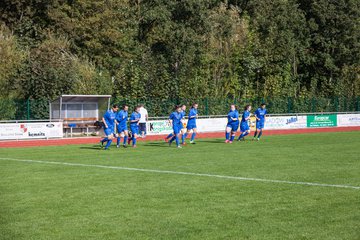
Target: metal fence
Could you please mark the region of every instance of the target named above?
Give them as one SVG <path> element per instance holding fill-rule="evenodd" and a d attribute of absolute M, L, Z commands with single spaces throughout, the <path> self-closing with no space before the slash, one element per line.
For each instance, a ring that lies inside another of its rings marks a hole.
<path fill-rule="evenodd" d="M 243 99 L 226 99 L 204 98 L 196 100 L 192 99 L 132 99 L 134 100 L 113 98 L 111 103 L 116 103 L 120 105 L 126 104 L 130 106 L 130 113 L 133 107 L 141 103 L 144 104 L 148 111 L 150 116 L 168 116 L 176 104 L 184 104 L 189 107 L 194 102 L 199 103 L 199 115 L 220 115 L 227 114 L 230 104 L 236 104 L 241 112 L 245 105 L 250 104 L 255 108 L 262 103 L 267 103 L 267 108 L 269 113 L 274 114 L 302 113 L 321 112 L 347 112 L 360 111 L 360 97 L 347 98 L 345 97 L 321 98 L 288 98 L 265 98 Z M 49 119 L 49 100 L 36 100 L 0 99 L 0 120 L 26 120 Z"/>

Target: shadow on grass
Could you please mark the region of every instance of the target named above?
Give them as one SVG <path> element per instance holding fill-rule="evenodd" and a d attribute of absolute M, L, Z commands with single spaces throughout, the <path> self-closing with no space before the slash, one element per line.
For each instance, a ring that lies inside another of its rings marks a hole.
<path fill-rule="evenodd" d="M 100 146 L 99 145 L 96 145 L 92 146 L 86 146 L 80 147 L 80 149 L 95 150 L 104 150 L 104 148 L 100 148 Z"/>
<path fill-rule="evenodd" d="M 204 143 L 202 142 L 207 143 L 212 143 L 221 144 L 219 143 L 223 144 L 225 140 L 221 139 L 211 139 L 207 140 L 202 140 L 198 142 Z"/>
<path fill-rule="evenodd" d="M 169 148 L 169 144 L 166 142 L 148 142 L 143 145 L 145 147 L 165 147 Z"/>

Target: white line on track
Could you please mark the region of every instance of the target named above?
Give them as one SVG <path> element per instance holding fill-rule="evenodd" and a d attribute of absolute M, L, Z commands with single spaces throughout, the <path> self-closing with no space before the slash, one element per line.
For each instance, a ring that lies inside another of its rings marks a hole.
<path fill-rule="evenodd" d="M 58 165 L 74 166 L 83 167 L 88 167 L 110 169 L 122 170 L 133 171 L 145 172 L 165 174 L 186 175 L 193 176 L 208 177 L 226 179 L 245 181 L 252 181 L 270 183 L 277 183 L 297 185 L 302 185 L 322 187 L 344 188 L 360 190 L 360 186 L 343 185 L 335 184 L 330 184 L 307 182 L 301 182 L 280 180 L 276 180 L 256 178 L 252 178 L 222 175 L 201 173 L 183 172 L 164 170 L 147 169 L 137 168 L 133 168 L 117 166 L 97 165 L 89 164 L 73 163 L 63 162 L 43 161 L 26 159 L 4 158 L 0 158 L 0 160 L 5 161 L 12 161 L 21 162 L 36 163 Z"/>

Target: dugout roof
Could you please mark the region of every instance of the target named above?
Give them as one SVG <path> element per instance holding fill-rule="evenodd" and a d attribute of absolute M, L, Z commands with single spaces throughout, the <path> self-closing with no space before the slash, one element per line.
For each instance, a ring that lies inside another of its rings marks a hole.
<path fill-rule="evenodd" d="M 111 95 L 61 95 L 50 103 L 50 119 L 70 120 L 79 119 L 77 120 L 96 119 L 100 119 L 104 112 L 110 108 L 110 103 Z"/>

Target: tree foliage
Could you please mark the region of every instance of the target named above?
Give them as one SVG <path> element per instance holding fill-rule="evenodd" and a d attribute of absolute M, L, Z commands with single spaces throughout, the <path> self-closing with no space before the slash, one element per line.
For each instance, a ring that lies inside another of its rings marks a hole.
<path fill-rule="evenodd" d="M 300 98 L 318 96 L 360 96 L 360 2 L 356 0 L 210 0 L 206 1 L 190 0 L 185 1 L 173 0 L 91 0 L 4 0 L 0 7 L 0 79 L 1 97 L 13 96 L 29 99 L 51 99 L 60 94 L 110 94 L 119 99 L 153 99 L 160 102 L 167 99 L 179 99 L 220 98 L 235 99 L 255 97 L 291 97 Z"/>

